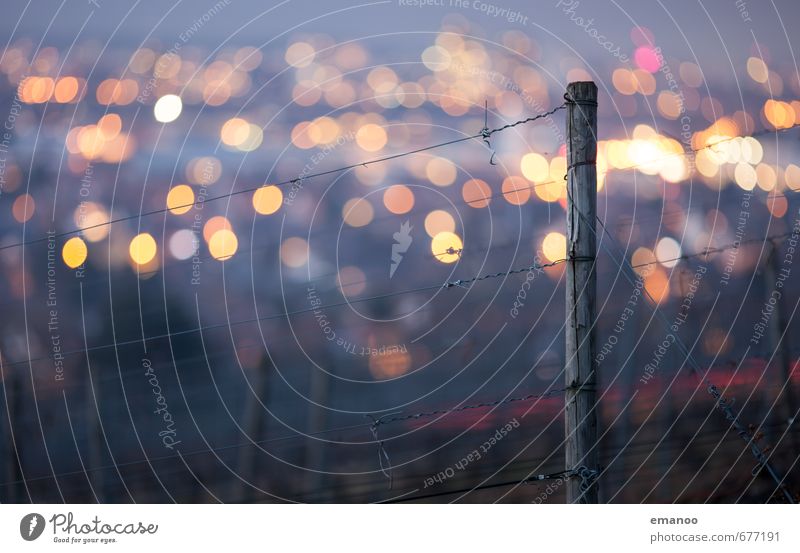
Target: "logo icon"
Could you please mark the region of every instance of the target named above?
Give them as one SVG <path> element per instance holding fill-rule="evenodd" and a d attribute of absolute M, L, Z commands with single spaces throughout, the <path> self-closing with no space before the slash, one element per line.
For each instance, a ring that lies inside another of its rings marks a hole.
<path fill-rule="evenodd" d="M 403 258 L 403 254 L 407 252 L 412 242 L 410 221 L 406 220 L 400 227 L 400 231 L 393 234 L 393 236 L 395 243 L 392 244 L 391 262 L 389 274 L 390 279 L 391 279 Z"/>
<path fill-rule="evenodd" d="M 45 528 L 45 518 L 40 514 L 34 512 L 23 517 L 20 523 L 20 536 L 26 541 L 33 541 L 40 537 Z"/>

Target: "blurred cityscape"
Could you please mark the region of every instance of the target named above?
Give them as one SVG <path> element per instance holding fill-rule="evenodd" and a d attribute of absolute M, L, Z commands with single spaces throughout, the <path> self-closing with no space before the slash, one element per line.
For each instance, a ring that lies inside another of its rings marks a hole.
<path fill-rule="evenodd" d="M 601 500 L 615 502 L 778 502 L 775 485 L 756 470 L 747 444 L 736 435 L 678 349 L 665 344 L 665 332 L 679 335 L 754 431 L 795 494 L 800 493 L 797 348 L 798 271 L 791 267 L 800 230 L 800 204 L 791 193 L 800 187 L 800 79 L 789 45 L 758 40 L 728 23 L 724 41 L 747 41 L 749 55 L 729 59 L 708 49 L 689 56 L 662 19 L 631 23 L 600 41 L 588 19 L 600 6 L 548 5 L 562 42 L 507 11 L 419 8 L 437 27 L 405 39 L 358 26 L 330 32 L 291 25 L 257 40 L 207 38 L 218 21 L 235 18 L 231 1 L 197 5 L 180 30 L 134 41 L 85 39 L 73 24 L 55 38 L 24 32 L 11 34 L 0 58 L 3 135 L 0 144 L 0 272 L 3 289 L 0 499 L 4 502 L 188 502 L 243 501 L 360 502 L 415 498 L 438 501 L 563 502 L 563 490 L 544 485 L 472 488 L 563 469 L 564 292 L 566 174 L 564 111 L 491 135 L 376 163 L 370 161 L 480 134 L 560 107 L 567 82 L 591 80 L 599 85 L 598 214 L 612 237 L 599 239 L 597 348 L 600 368 Z M 531 266 L 534 262 L 553 266 L 457 286 L 444 283 Z M 631 284 L 615 259 L 631 262 L 641 281 Z M 98 8 L 91 25 L 117 25 Z M 571 36 L 590 41 L 575 50 Z M 385 13 L 405 9 L 395 1 Z"/>

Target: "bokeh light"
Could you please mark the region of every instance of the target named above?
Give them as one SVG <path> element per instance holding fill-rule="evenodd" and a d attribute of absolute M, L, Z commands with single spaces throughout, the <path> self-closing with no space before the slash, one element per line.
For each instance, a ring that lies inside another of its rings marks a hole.
<path fill-rule="evenodd" d="M 377 379 L 382 379 L 395 378 L 404 374 L 408 371 L 411 366 L 411 357 L 405 347 L 402 349 L 394 349 L 381 352 L 376 355 L 371 355 L 369 359 L 369 369 L 372 375 Z"/>
<path fill-rule="evenodd" d="M 503 198 L 512 205 L 523 205 L 529 200 L 531 193 L 531 187 L 529 182 L 524 178 L 517 176 L 508 176 L 503 180 L 502 187 Z"/>
<path fill-rule="evenodd" d="M 12 214 L 15 220 L 20 223 L 28 222 L 35 212 L 35 202 L 32 196 L 28 194 L 22 194 L 14 200 L 12 207 Z"/>
<path fill-rule="evenodd" d="M 679 261 L 678 258 L 682 255 L 680 244 L 672 238 L 668 237 L 664 237 L 658 241 L 655 250 L 656 259 L 664 266 L 670 268 L 676 266 Z"/>
<path fill-rule="evenodd" d="M 491 190 L 488 184 L 484 181 L 480 179 L 470 179 L 463 184 L 462 191 L 462 197 L 466 204 L 473 208 L 483 208 L 488 206 L 491 200 Z"/>
<path fill-rule="evenodd" d="M 547 160 L 541 155 L 537 153 L 528 153 L 522 157 L 520 164 L 520 169 L 525 178 L 533 182 L 540 182 L 548 179 L 550 174 L 550 168 Z"/>
<path fill-rule="evenodd" d="M 424 226 L 427 234 L 433 238 L 438 234 L 444 232 L 454 233 L 456 224 L 454 218 L 447 211 L 441 210 L 434 210 L 427 215 L 424 222 Z"/>
<path fill-rule="evenodd" d="M 645 278 L 644 283 L 646 291 L 652 299 L 654 301 L 658 304 L 662 303 L 668 299 L 670 287 L 669 284 L 669 280 L 665 271 L 659 267 L 655 267 Z"/>
<path fill-rule="evenodd" d="M 80 237 L 72 237 L 66 241 L 62 249 L 62 258 L 64 262 L 69 268 L 74 269 L 81 266 L 86 261 L 88 250 L 86 244 Z"/>
<path fill-rule="evenodd" d="M 199 244 L 196 233 L 188 229 L 181 229 L 172 234 L 169 240 L 169 251 L 172 256 L 179 260 L 185 260 L 197 255 Z"/>
<path fill-rule="evenodd" d="M 179 96 L 172 94 L 167 94 L 158 99 L 154 106 L 154 116 L 157 121 L 163 123 L 168 123 L 174 121 L 180 116 L 182 109 L 182 102 Z"/>
<path fill-rule="evenodd" d="M 425 169 L 426 175 L 430 182 L 438 186 L 449 186 L 456 180 L 457 172 L 455 165 L 449 160 L 445 158 L 435 157 L 428 161 Z"/>
<path fill-rule="evenodd" d="M 559 232 L 550 232 L 543 238 L 542 243 L 541 250 L 543 254 L 551 263 L 566 258 L 567 241 L 565 235 Z"/>
<path fill-rule="evenodd" d="M 363 271 L 357 267 L 353 266 L 345 266 L 340 269 L 337 275 L 336 282 L 343 296 L 350 298 L 357 296 L 365 290 L 366 286 L 366 277 Z"/>
<path fill-rule="evenodd" d="M 195 198 L 194 192 L 190 186 L 184 184 L 180 184 L 172 188 L 169 192 L 167 198 L 167 207 L 172 214 L 179 215 L 184 214 L 192 209 Z"/>
<path fill-rule="evenodd" d="M 209 252 L 213 258 L 222 261 L 231 258 L 236 252 L 238 248 L 238 238 L 231 229 L 223 228 L 214 232 L 208 242 Z"/>
<path fill-rule="evenodd" d="M 265 185 L 255 191 L 252 198 L 252 204 L 256 212 L 262 215 L 270 215 L 276 212 L 280 209 L 283 199 L 283 193 L 279 187 L 272 185 Z"/>
<path fill-rule="evenodd" d="M 431 242 L 431 250 L 435 258 L 442 263 L 452 263 L 456 261 L 460 258 L 460 254 L 463 247 L 463 243 L 460 237 L 453 232 L 444 231 L 439 233 L 434 236 Z"/>
<path fill-rule="evenodd" d="M 352 198 L 345 203 L 342 210 L 342 217 L 344 222 L 351 227 L 362 227 L 367 225 L 372 221 L 374 214 L 374 210 L 371 203 L 366 198 Z"/>
<path fill-rule="evenodd" d="M 82 230 L 81 235 L 90 242 L 97 242 L 105 239 L 109 232 L 110 228 L 108 224 L 110 218 L 106 209 L 100 204 L 93 202 L 82 202 L 75 210 L 73 216 L 76 226 Z"/>
<path fill-rule="evenodd" d="M 280 258 L 284 265 L 291 268 L 298 268 L 303 266 L 308 262 L 309 256 L 309 248 L 308 244 L 304 239 L 297 237 L 290 237 L 281 244 L 280 251 Z"/>
<path fill-rule="evenodd" d="M 203 238 L 207 243 L 217 231 L 224 229 L 233 230 L 231 223 L 225 216 L 213 216 L 207 220 L 203 227 Z"/>
<path fill-rule="evenodd" d="M 386 189 L 384 193 L 383 200 L 386 209 L 392 213 L 397 214 L 404 214 L 408 212 L 413 208 L 415 200 L 414 195 L 411 189 L 404 185 L 393 185 Z"/>
<path fill-rule="evenodd" d="M 222 173 L 222 166 L 221 162 L 218 158 L 211 156 L 205 156 L 194 158 L 187 163 L 185 174 L 188 183 L 204 186 L 210 186 L 218 181 Z"/>
<path fill-rule="evenodd" d="M 299 41 L 290 45 L 287 49 L 284 57 L 286 62 L 291 66 L 297 68 L 301 68 L 309 66 L 313 62 L 315 54 L 315 50 L 313 46 L 306 42 Z"/>
<path fill-rule="evenodd" d="M 370 123 L 360 127 L 356 134 L 356 142 L 362 149 L 368 152 L 375 152 L 380 150 L 386 145 L 388 138 L 386 131 L 380 126 L 374 123 Z"/>
<path fill-rule="evenodd" d="M 130 241 L 129 250 L 129 254 L 132 261 L 138 265 L 144 265 L 153 260 L 157 252 L 157 247 L 155 239 L 148 233 L 141 233 L 136 236 Z"/>
<path fill-rule="evenodd" d="M 655 269 L 656 257 L 653 251 L 645 247 L 639 247 L 633 252 L 631 259 L 631 264 L 635 272 L 641 277 L 645 277 Z"/>

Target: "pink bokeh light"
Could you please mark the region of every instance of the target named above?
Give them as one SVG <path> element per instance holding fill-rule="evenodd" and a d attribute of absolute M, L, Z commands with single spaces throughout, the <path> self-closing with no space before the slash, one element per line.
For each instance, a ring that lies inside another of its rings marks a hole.
<path fill-rule="evenodd" d="M 651 73 L 654 73 L 659 70 L 661 63 L 659 57 L 656 52 L 655 49 L 649 46 L 643 46 L 636 49 L 634 56 L 635 63 L 640 68 Z"/>

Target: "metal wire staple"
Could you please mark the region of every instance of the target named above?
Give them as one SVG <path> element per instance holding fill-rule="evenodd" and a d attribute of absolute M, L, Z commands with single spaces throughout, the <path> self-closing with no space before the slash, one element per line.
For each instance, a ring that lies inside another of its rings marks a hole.
<path fill-rule="evenodd" d="M 391 461 L 384 445 L 384 441 L 379 438 L 378 429 L 381 424 L 383 424 L 383 419 L 397 414 L 400 412 L 395 412 L 384 415 L 380 417 L 375 417 L 369 414 L 364 415 L 373 421 L 373 423 L 370 427 L 371 432 L 378 446 L 378 456 L 380 471 L 389 480 L 389 489 L 393 489 L 393 477 Z M 384 466 L 384 461 L 386 462 L 386 466 Z"/>

